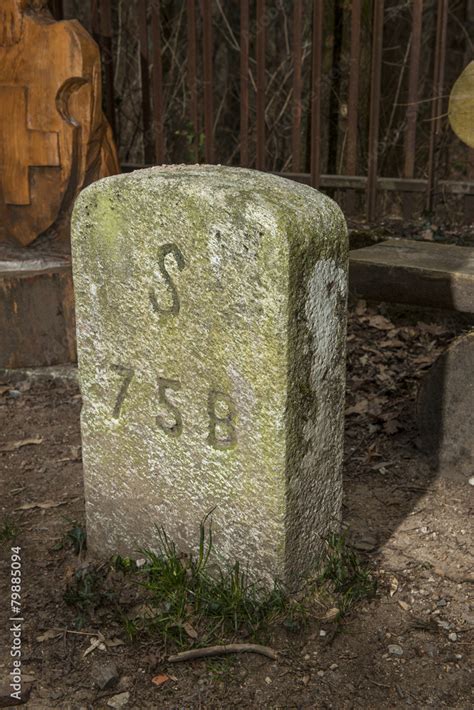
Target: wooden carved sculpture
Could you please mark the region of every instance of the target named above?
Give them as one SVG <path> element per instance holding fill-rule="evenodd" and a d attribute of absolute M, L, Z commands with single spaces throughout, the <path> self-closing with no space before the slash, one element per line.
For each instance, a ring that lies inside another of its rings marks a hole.
<path fill-rule="evenodd" d="M 47 0 L 0 0 L 0 241 L 30 246 L 41 235 L 52 233 L 62 243 L 65 250 L 69 249 L 69 216 L 74 199 L 82 188 L 99 178 L 120 172 L 110 127 L 101 111 L 101 72 L 99 51 L 95 42 L 77 21 L 55 21 L 46 8 Z"/>

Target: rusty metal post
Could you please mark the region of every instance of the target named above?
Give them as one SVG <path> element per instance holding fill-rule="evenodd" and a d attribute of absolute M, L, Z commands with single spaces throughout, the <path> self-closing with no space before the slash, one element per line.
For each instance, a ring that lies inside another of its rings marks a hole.
<path fill-rule="evenodd" d="M 310 161 L 311 169 L 311 185 L 319 188 L 321 168 L 320 164 L 321 158 L 320 142 L 321 128 L 321 89 L 322 67 L 322 45 L 323 13 L 323 0 L 313 0 L 313 25 L 312 48 L 312 66 L 311 99 L 310 103 L 311 109 L 311 157 Z"/>
<path fill-rule="evenodd" d="M 367 218 L 369 222 L 373 221 L 376 215 L 377 187 L 378 149 L 380 109 L 382 62 L 383 40 L 384 0 L 375 0 L 373 6 L 372 44 L 370 97 L 369 114 L 368 159 L 367 200 Z"/>
<path fill-rule="evenodd" d="M 266 86 L 265 77 L 265 56 L 266 34 L 265 0 L 257 0 L 257 16 L 256 45 L 257 81 L 256 114 L 256 137 L 257 141 L 256 150 L 256 166 L 258 170 L 265 170 L 265 143 L 266 139 L 265 122 L 265 110 L 266 106 L 265 93 Z"/>
<path fill-rule="evenodd" d="M 404 142 L 404 178 L 413 178 L 415 169 L 416 131 L 418 107 L 418 95 L 419 73 L 421 50 L 422 17 L 423 11 L 423 0 L 413 0 L 412 7 L 412 27 L 408 84 L 406 122 Z M 412 195 L 403 195 L 402 200 L 404 218 L 408 219 L 413 217 L 413 205 L 414 201 Z"/>
<path fill-rule="evenodd" d="M 212 5 L 211 0 L 202 0 L 203 24 L 203 58 L 204 90 L 204 119 L 205 141 L 205 156 L 206 162 L 210 164 L 214 162 L 214 119 L 213 96 L 213 76 L 212 53 L 213 49 L 212 40 Z"/>
<path fill-rule="evenodd" d="M 295 0 L 293 14 L 293 101 L 292 143 L 292 168 L 295 173 L 300 172 L 301 168 L 301 128 L 302 106 L 301 96 L 302 92 L 302 19 L 303 7 L 302 0 Z"/>
<path fill-rule="evenodd" d="M 248 137 L 249 115 L 249 79 L 248 75 L 249 71 L 249 0 L 241 0 L 240 5 L 240 164 L 244 167 L 248 167 L 249 161 L 249 142 Z"/>
<path fill-rule="evenodd" d="M 439 0 L 438 4 L 437 23 L 435 45 L 435 53 L 433 87 L 433 96 L 431 122 L 429 144 L 428 167 L 428 180 L 426 196 L 426 210 L 429 214 L 433 211 L 436 186 L 437 156 L 442 125 L 442 116 L 445 58 L 446 52 L 446 37 L 448 13 L 448 0 Z"/>
<path fill-rule="evenodd" d="M 153 96 L 153 117 L 155 141 L 155 163 L 162 164 L 165 158 L 164 131 L 163 81 L 162 59 L 161 38 L 161 13 L 160 0 L 153 0 L 152 13 L 152 43 L 153 63 L 152 74 Z"/>
<path fill-rule="evenodd" d="M 199 121 L 198 108 L 197 85 L 197 60 L 196 37 L 196 25 L 195 0 L 187 0 L 186 12 L 187 22 L 187 80 L 189 95 L 189 116 L 193 132 L 192 141 L 192 149 L 196 163 L 199 159 Z"/>
<path fill-rule="evenodd" d="M 115 98 L 114 83 L 114 63 L 112 37 L 113 33 L 111 0 L 101 0 L 100 5 L 100 43 L 104 80 L 104 96 L 105 112 L 112 129 L 114 136 L 116 136 Z"/>
<path fill-rule="evenodd" d="M 347 113 L 346 152 L 346 174 L 351 175 L 357 175 L 358 118 L 359 110 L 360 61 L 361 46 L 360 44 L 361 28 L 361 0 L 352 0 L 351 7 L 351 34 L 349 79 Z M 346 201 L 346 208 L 349 214 L 353 213 L 355 209 L 356 197 L 353 192 L 349 192 Z"/>
<path fill-rule="evenodd" d="M 143 142 L 145 163 L 149 165 L 153 164 L 154 156 L 154 150 L 152 132 L 149 65 L 148 31 L 147 16 L 147 0 L 138 0 L 137 9 L 138 30 L 139 35 L 140 66 L 142 98 L 142 110 Z"/>

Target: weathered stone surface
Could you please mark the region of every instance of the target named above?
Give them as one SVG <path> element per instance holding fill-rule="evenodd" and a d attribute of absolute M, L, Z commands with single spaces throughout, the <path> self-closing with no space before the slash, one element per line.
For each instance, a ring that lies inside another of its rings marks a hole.
<path fill-rule="evenodd" d="M 73 241 L 80 375 L 84 400 L 82 423 L 89 545 L 100 552 L 129 552 L 156 542 L 155 525 L 162 525 L 180 549 L 196 549 L 200 521 L 213 509 L 214 549 L 221 562 L 242 561 L 257 575 L 294 580 L 314 569 L 324 536 L 339 523 L 342 491 L 340 470 L 342 455 L 347 248 L 344 218 L 334 202 L 311 188 L 256 171 L 209 166 L 170 166 L 150 169 L 101 181 L 84 191 L 75 207 Z"/>
<path fill-rule="evenodd" d="M 417 419 L 423 448 L 431 457 L 434 466 L 442 475 L 467 481 L 474 469 L 474 330 L 455 339 L 439 357 L 423 379 L 417 400 Z"/>

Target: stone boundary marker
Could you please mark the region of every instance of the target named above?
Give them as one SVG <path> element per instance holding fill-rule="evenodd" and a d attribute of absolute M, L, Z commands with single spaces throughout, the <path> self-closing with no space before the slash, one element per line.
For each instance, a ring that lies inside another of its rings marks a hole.
<path fill-rule="evenodd" d="M 76 204 L 73 222 L 73 265 L 76 300 L 80 380 L 83 394 L 82 429 L 89 548 L 101 553 L 134 553 L 141 547 L 156 547 L 156 525 L 162 526 L 180 550 L 197 550 L 200 522 L 213 509 L 214 553 L 223 565 L 239 560 L 256 577 L 294 582 L 313 570 L 327 534 L 338 527 L 341 511 L 347 272 L 347 233 L 342 213 L 333 201 L 307 186 L 251 170 L 213 166 L 164 166 L 106 179 L 84 190 Z"/>

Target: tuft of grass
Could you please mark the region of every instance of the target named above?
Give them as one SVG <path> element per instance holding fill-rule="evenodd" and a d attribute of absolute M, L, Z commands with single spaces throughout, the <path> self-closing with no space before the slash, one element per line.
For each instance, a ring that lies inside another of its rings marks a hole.
<path fill-rule="evenodd" d="M 166 644 L 171 642 L 179 647 L 192 645 L 200 646 L 226 642 L 237 637 L 251 637 L 256 640 L 272 625 L 281 624 L 289 631 L 298 633 L 311 617 L 320 619 L 319 611 L 334 611 L 331 621 L 340 622 L 359 601 L 375 596 L 376 583 L 366 564 L 347 543 L 344 536 L 333 534 L 326 541 L 326 550 L 320 562 L 320 573 L 297 595 L 290 596 L 278 583 L 270 590 L 267 584 L 252 579 L 238 561 L 224 570 L 212 561 L 213 540 L 212 525 L 206 525 L 207 518 L 200 524 L 197 554 L 185 555 L 180 552 L 163 528 L 157 528 L 158 545 L 155 551 L 144 549 L 139 551 L 141 561 L 116 555 L 105 565 L 80 565 L 64 596 L 65 601 L 77 610 L 76 626 L 80 628 L 101 607 L 122 623 L 130 641 L 143 634 L 159 634 Z M 82 535 L 73 528 L 71 542 L 77 541 L 76 550 L 81 550 Z"/>
<path fill-rule="evenodd" d="M 78 523 L 74 522 L 72 527 L 66 534 L 66 541 L 71 544 L 74 551 L 77 556 L 81 555 L 83 551 L 87 549 L 87 537 L 85 528 Z"/>
<path fill-rule="evenodd" d="M 251 581 L 238 562 L 225 571 L 220 568 L 209 569 L 209 561 L 213 545 L 211 524 L 207 528 L 204 520 L 200 526 L 198 554 L 194 555 L 181 555 L 162 527 L 158 531 L 158 553 L 145 549 L 140 551 L 147 562 L 138 571 L 142 585 L 149 593 L 149 606 L 153 609 L 154 617 L 144 620 L 146 625 L 160 632 L 165 640 L 171 639 L 180 645 L 199 638 L 200 643 L 211 643 L 224 636 L 242 631 L 254 634 L 267 622 L 286 607 L 286 595 L 276 586 L 270 592 L 263 583 Z"/>
<path fill-rule="evenodd" d="M 357 602 L 374 597 L 377 589 L 377 583 L 366 565 L 355 551 L 348 545 L 345 535 L 333 534 L 326 539 L 326 552 L 322 559 L 321 572 L 317 580 L 318 587 L 333 597 L 333 603 L 339 610 L 339 619 L 346 615 Z"/>
<path fill-rule="evenodd" d="M 18 531 L 14 524 L 7 517 L 0 528 L 0 543 L 10 542 L 14 541 L 18 534 Z"/>
<path fill-rule="evenodd" d="M 95 610 L 102 606 L 109 607 L 115 605 L 118 596 L 115 591 L 107 588 L 105 583 L 107 575 L 104 565 L 98 566 L 84 566 L 76 570 L 72 581 L 66 589 L 63 599 L 70 606 L 74 607 L 77 613 L 75 621 L 75 625 L 78 629 L 82 628 Z"/>

